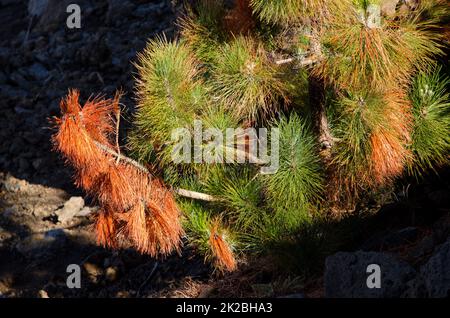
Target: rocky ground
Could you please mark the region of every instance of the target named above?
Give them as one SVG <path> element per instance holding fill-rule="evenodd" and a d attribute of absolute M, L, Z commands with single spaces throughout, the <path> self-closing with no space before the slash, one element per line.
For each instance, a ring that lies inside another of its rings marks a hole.
<path fill-rule="evenodd" d="M 143 49 L 147 40 L 161 33 L 174 36 L 174 22 L 177 9 L 169 0 L 118 0 L 76 1 L 82 8 L 82 30 L 68 30 L 65 23 L 67 0 L 30 1 L 48 3 L 48 8 L 34 16 L 30 15 L 27 0 L 0 0 L 0 138 L 0 297 L 140 297 L 254 296 L 329 297 L 352 296 L 382 297 L 433 296 L 442 297 L 449 296 L 450 284 L 450 210 L 448 178 L 430 182 L 405 192 L 414 200 L 405 195 L 395 202 L 382 208 L 377 219 L 383 231 L 372 231 L 353 249 L 329 257 L 324 264 L 324 274 L 312 283 L 290 277 L 275 276 L 270 266 L 243 265 L 239 272 L 220 278 L 193 252 L 186 248 L 182 256 L 174 255 L 165 260 L 155 260 L 128 249 L 113 252 L 97 247 L 93 236 L 92 222 L 95 209 L 79 190 L 72 186 L 71 171 L 51 149 L 50 137 L 52 132 L 49 118 L 59 114 L 59 101 L 69 88 L 79 88 L 84 98 L 99 93 L 111 98 L 118 88 L 125 92 L 123 112 L 125 127 L 133 110 L 134 100 L 133 91 L 136 53 Z M 366 265 L 371 262 L 380 263 L 388 285 L 380 290 L 367 290 L 363 285 Z M 82 289 L 68 289 L 66 285 L 66 269 L 69 264 L 79 264 L 82 269 Z"/>
<path fill-rule="evenodd" d="M 176 7 L 169 1 L 119 0 L 77 1 L 82 11 L 81 30 L 66 28 L 66 7 L 71 1 L 60 0 L 34 1 L 1 0 L 0 5 L 0 17 L 3 23 L 0 27 L 0 179 L 0 295 L 16 297 L 94 296 L 137 297 L 172 295 L 195 296 L 202 280 L 206 280 L 211 270 L 187 250 L 183 252 L 183 257 L 175 256 L 167 260 L 157 261 L 128 250 L 113 252 L 96 247 L 92 232 L 92 213 L 96 210 L 83 200 L 82 193 L 72 186 L 71 171 L 51 149 L 50 137 L 52 133 L 49 118 L 59 114 L 59 102 L 69 88 L 79 88 L 86 99 L 92 94 L 103 94 L 111 98 L 118 88 L 126 93 L 122 101 L 125 126 L 133 107 L 133 91 L 136 53 L 144 48 L 148 39 L 164 32 L 169 38 L 173 36 Z M 85 289 L 69 290 L 66 286 L 66 268 L 71 263 L 82 264 Z M 47 2 L 48 7 L 37 16 L 31 16 L 28 7 L 30 1 L 37 5 Z"/>

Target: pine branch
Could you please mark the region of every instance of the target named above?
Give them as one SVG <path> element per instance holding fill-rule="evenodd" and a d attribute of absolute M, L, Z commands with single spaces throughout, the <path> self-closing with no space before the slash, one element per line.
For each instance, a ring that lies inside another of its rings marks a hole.
<path fill-rule="evenodd" d="M 211 202 L 219 201 L 218 200 L 216 197 L 206 194 L 178 188 L 177 188 L 173 190 L 175 191 L 174 192 L 181 196 L 188 198 L 204 201 Z"/>
<path fill-rule="evenodd" d="M 94 143 L 100 150 L 105 152 L 129 164 L 134 166 L 135 167 L 139 170 L 147 174 L 150 174 L 149 170 L 145 167 L 136 161 L 130 158 L 118 153 L 109 147 L 100 143 L 96 141 L 94 141 Z"/>
<path fill-rule="evenodd" d="M 94 141 L 95 145 L 101 150 L 115 157 L 119 160 L 123 161 L 135 167 L 139 170 L 151 176 L 150 171 L 140 163 L 130 158 L 118 153 L 109 147 L 98 142 Z M 184 189 L 174 188 L 174 192 L 181 196 L 188 198 L 209 202 L 218 201 L 216 197 L 206 194 L 192 191 Z"/>

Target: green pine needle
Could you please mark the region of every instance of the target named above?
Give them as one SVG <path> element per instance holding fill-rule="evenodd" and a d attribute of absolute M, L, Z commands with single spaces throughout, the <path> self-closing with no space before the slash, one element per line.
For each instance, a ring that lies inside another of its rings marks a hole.
<path fill-rule="evenodd" d="M 195 53 L 200 60 L 206 63 L 210 63 L 214 58 L 217 52 L 217 48 L 224 39 L 225 36 L 220 22 L 225 13 L 224 5 L 222 0 L 201 0 L 193 7 L 187 6 L 187 14 L 179 19 L 178 23 L 181 29 L 182 38 Z"/>
<path fill-rule="evenodd" d="M 447 89 L 450 83 L 450 78 L 441 76 L 441 68 L 434 68 L 426 73 L 420 73 L 415 79 L 410 95 L 413 105 L 413 110 L 415 123 L 412 138 L 412 149 L 415 155 L 415 159 L 412 163 L 409 168 L 412 173 L 418 176 L 428 169 L 436 170 L 440 166 L 449 162 L 450 140 L 450 94 Z"/>
<path fill-rule="evenodd" d="M 279 77 L 277 70 L 269 61 L 265 51 L 261 43 L 256 43 L 254 39 L 247 37 L 238 37 L 230 43 L 227 43 L 222 47 L 213 68 L 211 84 L 218 98 L 227 106 L 231 113 L 235 115 L 240 119 L 256 119 L 263 115 L 273 113 L 280 109 L 282 100 L 287 101 L 286 91 L 286 87 L 284 83 Z"/>
<path fill-rule="evenodd" d="M 201 80 L 197 62 L 187 46 L 179 42 L 169 42 L 163 37 L 150 42 L 144 52 L 140 54 L 138 68 L 139 72 L 138 85 L 139 104 L 135 120 L 135 138 L 130 139 L 130 148 L 141 158 L 149 157 L 147 149 L 153 148 L 162 163 L 166 164 L 171 161 L 172 147 L 170 147 L 173 129 L 184 128 L 191 129 L 194 120 L 201 112 L 206 102 L 206 89 Z"/>
<path fill-rule="evenodd" d="M 219 169 L 211 170 L 205 183 L 206 191 L 216 195 L 220 200 L 220 205 L 224 210 L 228 211 L 227 215 L 233 224 L 233 228 L 250 233 L 253 233 L 261 228 L 265 213 L 262 203 L 262 186 L 254 171 L 246 167 L 229 166 L 225 169 Z"/>
<path fill-rule="evenodd" d="M 316 139 L 307 123 L 292 113 L 289 119 L 282 118 L 277 126 L 280 130 L 280 148 L 279 169 L 275 174 L 264 176 L 264 182 L 269 202 L 272 208 L 282 217 L 286 219 L 286 223 L 297 223 L 297 220 L 309 219 L 309 209 L 319 201 L 322 194 L 324 184 L 321 161 L 318 152 L 318 146 Z"/>

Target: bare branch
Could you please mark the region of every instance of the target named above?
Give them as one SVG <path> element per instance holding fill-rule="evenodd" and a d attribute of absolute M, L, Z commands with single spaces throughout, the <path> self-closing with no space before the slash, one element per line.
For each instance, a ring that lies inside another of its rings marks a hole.
<path fill-rule="evenodd" d="M 115 151 L 109 147 L 100 143 L 96 141 L 94 141 L 94 143 L 100 150 L 105 152 L 131 165 L 132 165 L 141 171 L 145 173 L 150 174 L 149 170 L 138 162 L 130 158 L 120 154 Z"/>
<path fill-rule="evenodd" d="M 150 171 L 140 163 L 130 158 L 118 153 L 109 147 L 98 142 L 94 140 L 94 144 L 102 151 L 111 155 L 115 157 L 119 160 L 123 161 L 135 167 L 141 171 L 147 174 L 151 175 Z M 219 201 L 216 197 L 206 194 L 192 191 L 183 189 L 175 188 L 174 192 L 181 196 L 188 198 L 204 201 L 212 202 L 215 201 Z"/>
<path fill-rule="evenodd" d="M 176 188 L 175 190 L 174 188 L 174 192 L 181 196 L 188 198 L 204 201 L 210 202 L 219 201 L 216 197 L 206 194 L 192 191 L 183 189 Z"/>
<path fill-rule="evenodd" d="M 291 63 L 297 62 L 297 64 L 303 67 L 309 66 L 318 62 L 318 59 L 314 57 L 304 58 L 299 58 L 291 57 L 289 58 L 275 61 L 275 64 L 278 65 L 290 64 Z"/>

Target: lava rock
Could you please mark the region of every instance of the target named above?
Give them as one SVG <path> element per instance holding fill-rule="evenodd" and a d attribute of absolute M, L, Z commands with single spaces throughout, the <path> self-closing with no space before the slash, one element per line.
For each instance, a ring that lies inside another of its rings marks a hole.
<path fill-rule="evenodd" d="M 106 15 L 107 23 L 110 24 L 114 24 L 114 23 L 119 21 L 125 17 L 130 16 L 135 8 L 133 3 L 131 1 L 127 0 L 109 0 L 108 3 L 108 10 Z"/>
<path fill-rule="evenodd" d="M 36 11 L 34 15 L 31 11 L 30 14 L 38 17 L 38 21 L 34 29 L 35 31 L 40 32 L 50 32 L 55 30 L 61 26 L 65 26 L 66 10 L 67 6 L 73 1 L 70 0 L 32 0 L 29 2 L 37 2 Z"/>
<path fill-rule="evenodd" d="M 394 248 L 397 247 L 414 242 L 418 238 L 419 232 L 418 228 L 414 227 L 409 227 L 393 232 L 385 233 L 376 235 L 368 240 L 362 245 L 361 249 L 367 251 L 374 250 L 378 250 L 384 247 Z"/>
<path fill-rule="evenodd" d="M 420 272 L 425 282 L 426 287 L 428 292 L 428 296 L 434 298 L 441 298 L 450 297 L 450 236 L 447 242 L 438 247 L 435 253 L 421 269 Z"/>
<path fill-rule="evenodd" d="M 49 71 L 41 64 L 39 63 L 34 63 L 28 70 L 29 75 L 36 80 L 40 80 L 41 81 L 47 79 L 49 75 Z"/>
<path fill-rule="evenodd" d="M 432 252 L 435 246 L 435 242 L 432 236 L 429 236 L 425 237 L 416 245 L 408 252 L 408 256 L 413 259 L 419 259 L 423 257 Z"/>
<path fill-rule="evenodd" d="M 359 251 L 354 253 L 340 252 L 326 259 L 326 266 L 324 278 L 325 282 L 325 297 L 336 298 L 393 298 L 400 297 L 407 292 L 410 287 L 407 283 L 411 283 L 416 278 L 417 274 L 415 270 L 408 264 L 395 258 L 389 254 L 373 252 L 365 252 Z M 380 266 L 381 272 L 381 288 L 370 288 L 366 285 L 368 276 L 367 269 L 370 264 L 376 264 Z"/>
<path fill-rule="evenodd" d="M 58 217 L 58 220 L 62 223 L 66 223 L 71 220 L 83 209 L 84 205 L 84 199 L 81 197 L 71 197 L 64 205 L 62 208 L 56 211 L 55 212 Z"/>

